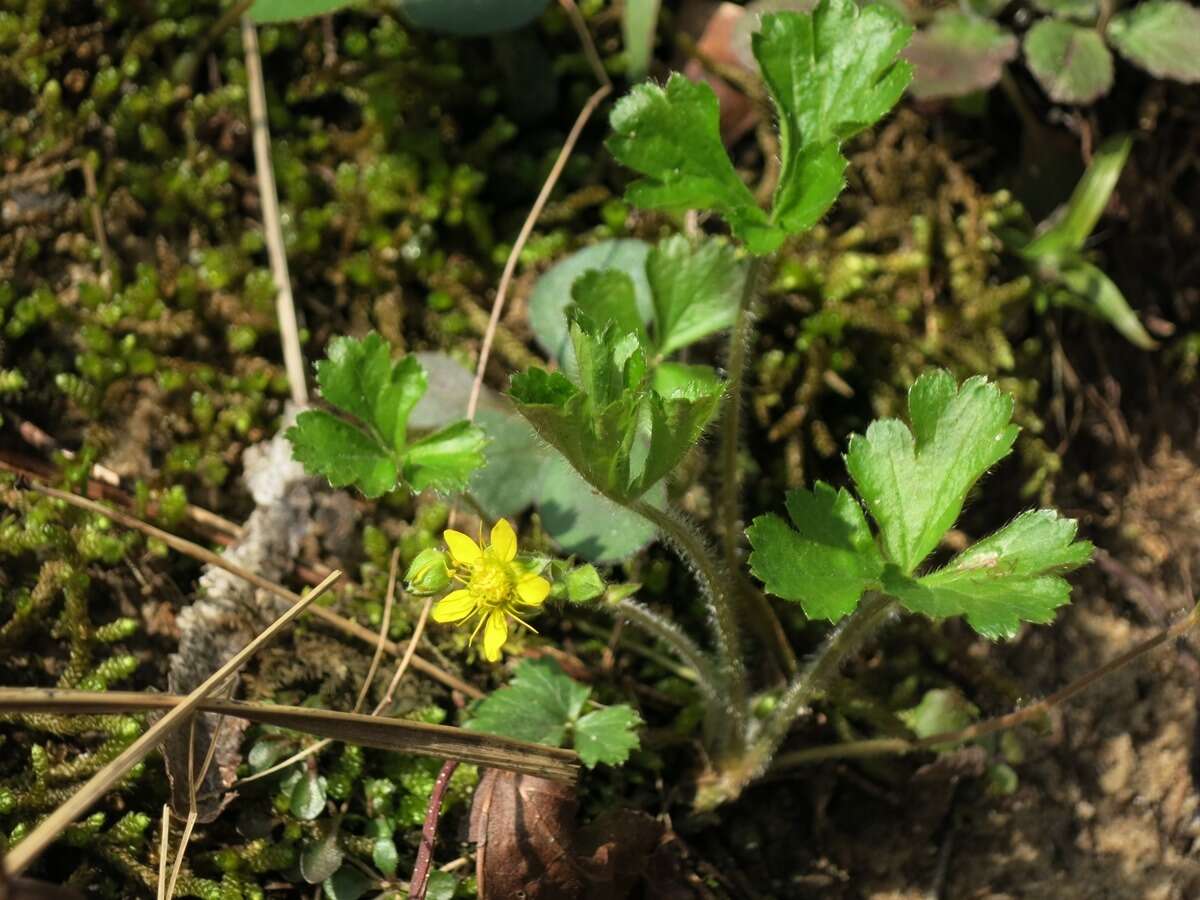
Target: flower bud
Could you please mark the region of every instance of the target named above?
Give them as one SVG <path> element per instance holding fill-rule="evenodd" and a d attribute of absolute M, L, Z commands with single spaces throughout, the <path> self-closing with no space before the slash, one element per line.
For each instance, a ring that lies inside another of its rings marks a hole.
<path fill-rule="evenodd" d="M 449 587 L 451 580 L 444 553 L 433 547 L 420 552 L 415 558 L 410 566 L 406 575 L 406 587 L 410 593 L 419 595 L 434 594 Z"/>

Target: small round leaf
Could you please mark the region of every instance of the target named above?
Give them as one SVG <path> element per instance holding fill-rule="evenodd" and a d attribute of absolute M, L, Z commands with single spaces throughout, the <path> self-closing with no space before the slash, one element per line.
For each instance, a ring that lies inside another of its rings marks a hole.
<path fill-rule="evenodd" d="M 1127 59 L 1155 76 L 1190 83 L 1200 82 L 1200 9 L 1179 0 L 1150 0 L 1115 16 L 1108 26 L 1107 35 L 1114 47 Z"/>
<path fill-rule="evenodd" d="M 1066 104 L 1089 104 L 1105 94 L 1110 89 L 1113 79 L 1113 62 L 1111 54 L 1096 30 L 1048 19 L 1039 22 L 1026 34 L 1024 45 L 1026 60 L 1031 71 L 1053 101 Z"/>

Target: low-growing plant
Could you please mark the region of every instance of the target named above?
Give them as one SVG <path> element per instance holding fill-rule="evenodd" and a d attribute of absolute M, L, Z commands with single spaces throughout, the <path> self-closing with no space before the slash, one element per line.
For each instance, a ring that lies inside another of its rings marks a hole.
<path fill-rule="evenodd" d="M 1011 397 L 980 376 L 958 382 L 948 371 L 925 372 L 908 391 L 908 422 L 884 418 L 851 438 L 844 460 L 855 493 L 820 482 L 779 498 L 788 515 L 763 514 L 742 532 L 739 483 L 740 397 L 756 305 L 777 251 L 788 238 L 814 226 L 833 204 L 844 186 L 843 142 L 886 116 L 910 83 L 911 66 L 899 57 L 912 30 L 890 8 L 824 0 L 810 14 L 767 14 L 752 45 L 778 116 L 782 168 L 769 210 L 761 207 L 737 173 L 719 138 L 717 100 L 709 88 L 674 74 L 665 85 L 640 84 L 614 107 L 609 147 L 618 160 L 641 175 L 626 195 L 635 206 L 672 212 L 707 210 L 728 223 L 734 243 L 671 237 L 646 255 L 647 304 L 629 275 L 613 270 L 585 270 L 571 285 L 559 371 L 535 367 L 513 376 L 507 396 L 544 442 L 608 503 L 650 523 L 693 571 L 710 625 L 706 647 L 667 614 L 639 603 L 625 590 L 603 591 L 591 571 L 519 552 L 514 531 L 501 519 L 487 543 L 448 529 L 448 555 L 431 550 L 413 562 L 409 589 L 438 594 L 459 583 L 434 606 L 433 618 L 483 630 L 484 657 L 497 660 L 513 625 L 542 609 L 550 594 L 563 595 L 568 572 L 584 572 L 599 607 L 649 632 L 693 671 L 704 714 L 705 766 L 694 803 L 703 810 L 730 800 L 765 769 L 793 724 L 882 623 L 904 610 L 937 619 L 962 616 L 977 633 L 993 639 L 1012 637 L 1022 622 L 1048 623 L 1071 592 L 1062 575 L 1090 560 L 1091 544 L 1076 540 L 1076 524 L 1047 509 L 1029 511 L 939 566 L 929 564 L 977 482 L 1010 451 L 1017 434 Z M 461 489 L 477 463 L 482 434 L 463 422 L 446 430 L 471 437 L 470 451 L 454 457 L 453 478 L 425 478 L 402 429 L 413 395 L 400 386 L 417 371 L 411 357 L 393 365 L 382 341 L 372 336 L 361 342 L 337 341 L 318 371 L 325 398 L 372 426 L 371 435 L 322 444 L 306 435 L 320 421 L 323 432 L 350 434 L 326 413 L 305 413 L 289 436 L 308 467 L 375 495 L 398 486 Z M 545 663 L 524 663 L 512 685 L 478 704 L 473 726 L 555 743 L 573 733 L 576 748 L 599 761 L 623 761 L 636 717 L 620 707 L 581 715 L 587 692 Z M 718 417 L 720 548 L 669 504 L 647 500 L 651 489 L 670 477 Z M 808 618 L 835 626 L 806 664 L 798 668 L 771 605 L 747 575 L 746 566 L 768 594 L 799 606 Z M 744 631 L 747 624 L 796 671 L 783 687 L 751 684 Z M 680 364 L 669 357 L 685 345 L 726 329 L 730 331 L 724 378 L 712 367 Z M 753 550 L 744 561 L 742 536 Z"/>
<path fill-rule="evenodd" d="M 957 7 L 940 9 L 915 36 L 907 54 L 917 67 L 912 92 L 920 98 L 961 97 L 993 87 L 1000 81 L 1006 65 L 1016 60 L 1020 46 L 1027 68 L 1053 102 L 1074 105 L 1090 105 L 1110 92 L 1115 72 L 1113 50 L 1130 63 L 1156 77 L 1192 84 L 1200 80 L 1200 10 L 1181 0 L 1146 0 L 1114 14 L 1110 8 L 1094 0 L 1035 0 L 1012 21 L 1027 26 L 1019 40 L 1012 27 L 996 21 L 1014 5 L 1005 0 L 979 0 Z"/>

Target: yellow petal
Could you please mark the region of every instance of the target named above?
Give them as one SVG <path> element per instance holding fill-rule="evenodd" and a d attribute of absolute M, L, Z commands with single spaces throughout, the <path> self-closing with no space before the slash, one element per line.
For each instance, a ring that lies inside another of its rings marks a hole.
<path fill-rule="evenodd" d="M 432 611 L 432 617 L 434 621 L 442 623 L 453 622 L 460 622 L 470 616 L 475 610 L 478 604 L 470 592 L 464 589 L 459 589 L 448 594 L 438 602 Z"/>
<path fill-rule="evenodd" d="M 484 630 L 483 642 L 485 659 L 493 663 L 500 659 L 500 651 L 507 639 L 508 633 L 508 626 L 505 614 L 499 610 L 494 610 L 489 615 Z"/>
<path fill-rule="evenodd" d="M 481 558 L 482 554 L 480 546 L 466 534 L 455 530 L 445 530 L 443 537 L 455 562 L 465 566 L 472 566 Z"/>
<path fill-rule="evenodd" d="M 491 549 L 495 557 L 506 562 L 512 561 L 515 557 L 517 552 L 517 539 L 513 528 L 506 519 L 501 519 L 496 522 L 491 531 Z"/>
<path fill-rule="evenodd" d="M 522 603 L 529 605 L 540 605 L 550 593 L 551 585 L 548 580 L 536 575 L 530 574 L 523 577 L 516 585 L 516 590 Z"/>

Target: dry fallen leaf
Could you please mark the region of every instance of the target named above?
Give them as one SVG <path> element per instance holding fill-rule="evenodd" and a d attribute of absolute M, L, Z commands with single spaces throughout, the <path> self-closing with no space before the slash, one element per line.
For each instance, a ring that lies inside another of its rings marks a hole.
<path fill-rule="evenodd" d="M 628 810 L 616 810 L 579 829 L 576 822 L 578 806 L 572 786 L 534 776 L 487 770 L 478 785 L 470 817 L 469 839 L 477 843 L 477 878 L 482 900 L 521 897 L 527 900 L 624 900 L 633 896 L 686 897 L 691 895 L 662 885 L 662 873 L 672 868 L 651 862 L 663 841 L 664 827 L 650 815 Z M 653 888 L 647 876 L 653 867 L 655 875 Z"/>

